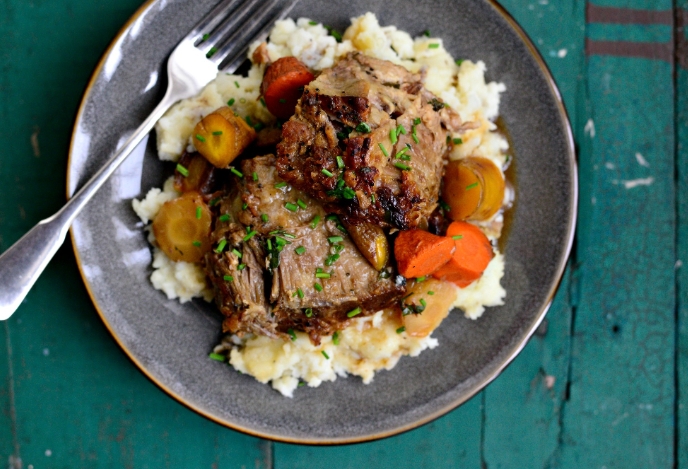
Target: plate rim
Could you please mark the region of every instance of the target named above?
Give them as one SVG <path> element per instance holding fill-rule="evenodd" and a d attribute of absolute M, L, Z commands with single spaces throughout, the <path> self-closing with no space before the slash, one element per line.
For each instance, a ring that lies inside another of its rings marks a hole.
<path fill-rule="evenodd" d="M 496 0 L 479 0 L 488 4 L 502 17 L 519 37 L 542 73 L 555 102 L 565 133 L 567 148 L 567 158 L 571 171 L 571 195 L 568 208 L 571 215 L 567 228 L 565 252 L 558 263 L 554 280 L 540 310 L 523 338 L 494 370 L 472 386 L 470 390 L 460 397 L 429 414 L 408 424 L 385 431 L 350 437 L 298 438 L 261 432 L 218 417 L 189 402 L 154 376 L 145 367 L 122 342 L 108 321 L 95 296 L 85 272 L 81 258 L 77 248 L 74 228 L 70 226 L 70 239 L 78 269 L 92 303 L 105 327 L 119 347 L 143 375 L 176 401 L 200 415 L 222 426 L 256 437 L 278 442 L 319 446 L 324 446 L 367 442 L 386 438 L 418 428 L 452 411 L 472 398 L 486 387 L 508 367 L 528 343 L 546 315 L 559 288 L 572 250 L 577 225 L 579 192 L 578 179 L 578 165 L 572 128 L 560 91 L 548 66 L 528 35 L 508 11 Z M 70 171 L 78 128 L 78 124 L 82 119 L 87 101 L 93 89 L 94 85 L 113 49 L 139 18 L 147 12 L 151 6 L 161 0 L 146 0 L 121 27 L 101 56 L 91 75 L 82 95 L 74 122 L 68 153 L 66 181 L 66 195 L 68 200 L 72 195 L 71 190 Z"/>

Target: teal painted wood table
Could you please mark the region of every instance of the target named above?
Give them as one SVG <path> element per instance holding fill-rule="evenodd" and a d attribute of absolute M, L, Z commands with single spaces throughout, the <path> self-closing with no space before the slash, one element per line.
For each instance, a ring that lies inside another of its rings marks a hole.
<path fill-rule="evenodd" d="M 17 313 L 0 328 L 0 465 L 12 468 L 377 468 L 688 468 L 688 272 L 682 262 L 688 261 L 688 30 L 688 0 L 506 0 L 502 2 L 533 39 L 558 82 L 574 128 L 580 167 L 580 209 L 576 244 L 565 277 L 546 320 L 518 358 L 497 380 L 463 406 L 424 427 L 385 440 L 343 447 L 307 447 L 269 442 L 228 430 L 193 413 L 149 382 L 128 360 L 104 328 L 84 288 L 69 243 L 61 249 Z M 89 76 L 110 40 L 139 5 L 140 0 L 2 0 L 0 14 L 0 252 L 63 204 L 68 146 L 74 117 Z"/>

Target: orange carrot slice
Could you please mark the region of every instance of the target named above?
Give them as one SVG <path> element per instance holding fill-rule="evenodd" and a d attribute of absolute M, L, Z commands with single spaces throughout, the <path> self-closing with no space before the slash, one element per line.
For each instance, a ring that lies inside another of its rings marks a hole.
<path fill-rule="evenodd" d="M 294 57 L 283 57 L 268 66 L 265 72 L 261 87 L 261 92 L 268 109 L 272 114 L 281 119 L 287 119 L 294 114 L 296 105 L 303 92 L 303 87 L 309 83 L 314 79 L 314 75 L 310 72 L 304 64 Z"/>
<path fill-rule="evenodd" d="M 453 240 L 456 248 L 450 260 L 431 275 L 436 278 L 452 282 L 462 288 L 480 278 L 493 256 L 492 246 L 486 236 L 476 226 L 466 222 L 452 222 L 448 228 L 447 233 L 448 239 Z"/>
<path fill-rule="evenodd" d="M 400 232 L 395 242 L 394 251 L 399 272 L 403 276 L 409 278 L 425 276 L 431 274 L 450 260 L 454 249 L 454 242 L 451 238 L 441 237 L 419 229 L 414 229 Z"/>

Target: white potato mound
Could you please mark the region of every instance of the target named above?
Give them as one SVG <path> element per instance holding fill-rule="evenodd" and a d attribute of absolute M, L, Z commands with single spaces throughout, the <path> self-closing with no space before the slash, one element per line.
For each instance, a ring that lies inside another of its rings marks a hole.
<path fill-rule="evenodd" d="M 333 66 L 338 59 L 353 50 L 404 66 L 411 71 L 423 74 L 425 86 L 461 115 L 462 120 L 475 122 L 477 127 L 461 134 L 462 144 L 454 146 L 450 159 L 478 156 L 490 159 L 500 168 L 504 167 L 509 143 L 497 130 L 494 120 L 498 116 L 500 95 L 506 89 L 504 84 L 485 81 L 485 63 L 467 60 L 457 61 L 444 49 L 441 38 L 413 37 L 393 26 L 381 27 L 375 15 L 368 13 L 352 20 L 351 26 L 344 33 L 342 42 L 337 42 L 322 25 L 305 18 L 278 21 L 271 32 L 267 48 L 271 61 L 287 56 L 295 56 L 313 70 L 321 70 Z M 376 371 L 393 368 L 402 355 L 416 356 L 423 350 L 436 347 L 439 343 L 432 337 L 414 338 L 399 330 L 399 320 L 390 311 L 380 311 L 372 316 L 354 319 L 351 326 L 339 333 L 337 345 L 331 337 L 323 337 L 321 345 L 313 346 L 306 333 L 297 333 L 295 340 L 272 339 L 264 336 L 226 337 L 213 352 L 228 355 L 231 366 L 290 397 L 299 385 L 305 383 L 312 387 L 351 374 L 360 376 L 365 384 L 371 383 Z M 275 120 L 258 98 L 265 65 L 253 64 L 247 77 L 222 73 L 196 97 L 184 100 L 172 107 L 156 125 L 158 152 L 161 160 L 177 161 L 185 149 L 193 150 L 192 130 L 199 120 L 219 107 L 229 105 L 239 116 L 249 116 L 255 122 L 270 124 Z M 212 300 L 202 268 L 195 264 L 171 261 L 157 248 L 151 231 L 149 238 L 154 247 L 152 284 L 171 298 L 179 298 L 182 303 L 196 297 Z M 500 282 L 504 272 L 504 256 L 495 250 L 495 256 L 480 279 L 467 287 L 455 288 L 456 296 L 453 306 L 464 311 L 467 318 L 476 319 L 482 315 L 486 307 L 504 304 L 506 293 Z M 169 179 L 163 189 L 151 189 L 142 201 L 133 200 L 134 209 L 145 224 L 152 220 L 162 204 L 178 196 Z M 491 227 L 501 226 L 502 214 L 497 214 L 494 219 L 479 225 L 491 239 L 496 239 L 499 231 Z M 259 44 L 250 46 L 249 58 Z"/>

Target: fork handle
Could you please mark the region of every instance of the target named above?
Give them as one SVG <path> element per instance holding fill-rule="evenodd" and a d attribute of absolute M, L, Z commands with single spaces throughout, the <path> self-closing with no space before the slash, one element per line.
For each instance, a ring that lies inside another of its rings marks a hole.
<path fill-rule="evenodd" d="M 72 222 L 97 191 L 152 129 L 157 121 L 178 98 L 169 88 L 163 99 L 148 117 L 100 170 L 82 187 L 67 202 L 59 211 L 52 216 L 41 221 L 0 256 L 0 320 L 8 319 L 17 309 L 49 262 L 63 243 Z"/>

